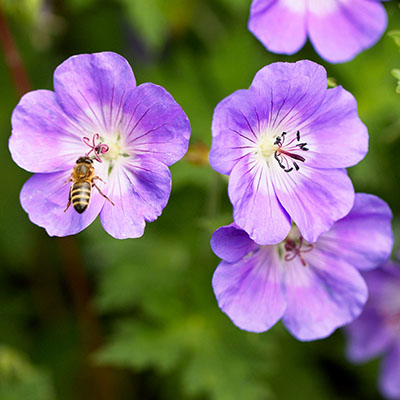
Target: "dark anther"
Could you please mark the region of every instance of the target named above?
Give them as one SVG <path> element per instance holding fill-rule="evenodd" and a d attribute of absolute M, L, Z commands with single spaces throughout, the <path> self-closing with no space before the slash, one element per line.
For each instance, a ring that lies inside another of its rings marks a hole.
<path fill-rule="evenodd" d="M 300 168 L 296 162 L 293 162 L 293 164 L 296 170 L 298 171 Z"/>
<path fill-rule="evenodd" d="M 300 141 L 300 131 L 297 131 L 296 135 L 297 141 Z"/>
<path fill-rule="evenodd" d="M 286 251 L 290 252 L 291 251 L 295 250 L 297 248 L 297 244 L 296 243 L 293 239 L 287 238 L 284 245 Z"/>
<path fill-rule="evenodd" d="M 282 164 L 282 163 L 280 159 L 277 151 L 274 152 L 274 157 L 278 163 L 279 166 L 283 169 L 287 168 Z"/>
<path fill-rule="evenodd" d="M 287 172 L 287 173 L 292 171 L 293 169 L 293 167 L 292 167 L 288 169 L 283 170 L 285 171 L 283 172 Z"/>
<path fill-rule="evenodd" d="M 278 136 L 275 141 L 274 144 L 275 145 L 280 145 L 281 143 L 281 138 L 282 137 Z"/>

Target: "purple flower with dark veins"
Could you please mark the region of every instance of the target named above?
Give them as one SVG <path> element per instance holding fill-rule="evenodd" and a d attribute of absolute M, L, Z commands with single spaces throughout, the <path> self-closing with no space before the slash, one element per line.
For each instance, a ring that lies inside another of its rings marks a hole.
<path fill-rule="evenodd" d="M 387 17 L 384 7 L 379 0 L 253 0 L 251 7 L 248 28 L 256 36 L 269 51 L 281 54 L 294 54 L 302 48 L 308 37 L 319 55 L 327 61 L 333 63 L 339 63 L 351 60 L 362 51 L 374 45 L 385 31 L 387 24 Z"/>
<path fill-rule="evenodd" d="M 383 362 L 381 366 L 379 381 L 379 387 L 383 395 L 389 399 L 400 399 L 400 264 L 388 262 L 380 268 L 362 274 L 369 289 L 369 298 L 361 316 L 346 328 L 349 340 L 347 352 L 349 359 L 357 363 L 363 363 L 383 354 Z"/>
<path fill-rule="evenodd" d="M 352 95 L 341 87 L 327 89 L 327 78 L 325 68 L 308 60 L 295 63 L 275 63 L 260 69 L 248 90 L 238 90 L 220 102 L 215 109 L 212 125 L 213 139 L 210 154 L 210 164 L 219 173 L 230 175 L 228 193 L 233 206 L 235 223 L 249 234 L 250 238 L 260 244 L 275 244 L 285 239 L 291 228 L 291 219 L 295 222 L 305 240 L 313 242 L 323 233 L 329 230 L 335 221 L 345 216 L 350 210 L 354 201 L 354 188 L 344 168 L 357 164 L 365 155 L 368 148 L 368 131 L 358 117 L 356 101 Z"/>
<path fill-rule="evenodd" d="M 282 243 L 274 245 L 259 245 L 250 239 L 249 235 L 234 224 L 220 228 L 212 235 L 211 246 L 215 254 L 222 259 L 213 276 L 212 284 L 219 306 L 240 329 L 256 332 L 268 331 L 281 317 L 287 329 L 299 340 L 312 340 L 327 337 L 337 328 L 353 321 L 360 313 L 367 299 L 367 287 L 359 271 L 369 270 L 378 266 L 389 258 L 392 247 L 391 210 L 385 202 L 375 196 L 366 194 L 357 194 L 355 200 L 353 209 L 346 217 L 336 222 L 330 231 L 324 234 L 314 244 L 306 241 L 295 225 Z"/>
<path fill-rule="evenodd" d="M 149 82 L 137 86 L 131 67 L 123 57 L 111 52 L 72 56 L 61 64 L 54 73 L 54 91 L 38 90 L 30 92 L 23 96 L 12 115 L 12 133 L 9 144 L 13 160 L 21 167 L 35 174 L 23 186 L 20 196 L 21 204 L 32 222 L 45 228 L 50 236 L 63 236 L 75 234 L 86 228 L 99 214 L 102 225 L 109 234 L 118 239 L 139 237 L 144 233 L 145 221 L 155 221 L 167 204 L 171 188 L 171 178 L 168 166 L 178 161 L 187 151 L 190 134 L 189 121 L 182 109 L 165 89 Z M 81 206 L 89 202 L 86 210 Z M 68 207 L 70 196 L 73 205 Z M 78 183 L 86 178 L 86 184 Z"/>

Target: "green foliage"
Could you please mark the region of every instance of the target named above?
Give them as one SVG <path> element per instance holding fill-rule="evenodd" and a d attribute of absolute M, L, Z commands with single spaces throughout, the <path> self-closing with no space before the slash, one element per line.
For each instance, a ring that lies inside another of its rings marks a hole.
<path fill-rule="evenodd" d="M 156 0 L 140 0 L 134 1 L 126 0 L 122 0 L 124 7 L 128 13 L 128 16 L 134 28 L 137 29 L 138 33 L 143 36 L 149 45 L 157 49 L 164 45 L 167 35 L 167 23 L 160 9 L 160 3 Z"/>
<path fill-rule="evenodd" d="M 392 72 L 392 74 L 398 82 L 397 83 L 396 91 L 399 95 L 400 93 L 400 69 L 394 69 L 390 72 Z"/>
<path fill-rule="evenodd" d="M 48 375 L 31 364 L 23 354 L 7 346 L 2 345 L 0 348 L 0 398 L 3 400 L 19 400 L 23 399 L 36 400 L 55 400 L 55 394 L 50 380 Z"/>
<path fill-rule="evenodd" d="M 400 47 L 400 30 L 393 30 L 388 32 L 388 36 L 392 38 L 397 46 Z"/>
<path fill-rule="evenodd" d="M 7 13 L 17 19 L 27 22 L 35 20 L 40 12 L 40 10 L 44 4 L 44 0 L 17 0 L 19 1 L 11 0 L 0 0 L 0 7 Z"/>
<path fill-rule="evenodd" d="M 397 46 L 400 47 L 400 30 L 393 30 L 389 32 L 388 31 L 388 36 L 390 36 L 394 41 Z M 400 69 L 393 69 L 391 72 L 393 76 L 397 79 L 397 84 L 396 91 L 399 95 L 400 93 Z"/>

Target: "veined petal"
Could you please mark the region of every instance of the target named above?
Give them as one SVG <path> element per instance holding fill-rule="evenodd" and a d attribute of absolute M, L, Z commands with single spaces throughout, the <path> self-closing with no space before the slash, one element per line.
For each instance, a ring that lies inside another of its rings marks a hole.
<path fill-rule="evenodd" d="M 327 91 L 325 99 L 315 116 L 298 128 L 301 132 L 302 141 L 306 142 L 309 149 L 307 153 L 307 165 L 319 168 L 344 168 L 352 166 L 358 163 L 366 154 L 368 150 L 368 131 L 365 125 L 361 121 L 357 113 L 357 104 L 355 99 L 349 92 L 338 86 Z"/>
<path fill-rule="evenodd" d="M 182 109 L 170 94 L 163 88 L 151 83 L 144 83 L 133 90 L 123 107 L 123 117 L 120 124 L 120 130 L 124 134 L 127 148 L 133 154 L 141 154 L 149 156 L 162 162 L 167 165 L 171 165 L 181 159 L 187 152 L 190 134 L 190 124 L 186 115 Z"/>
<path fill-rule="evenodd" d="M 279 257 L 276 250 L 272 245 L 261 249 L 234 264 L 222 261 L 217 268 L 212 279 L 213 288 L 220 308 L 226 313 L 236 326 L 242 329 L 255 332 L 262 332 L 271 328 L 282 316 L 286 308 L 286 304 L 282 290 L 282 272 Z"/>
<path fill-rule="evenodd" d="M 56 173 L 46 174 L 34 174 L 24 185 L 20 194 L 20 199 L 22 207 L 28 213 L 30 221 L 46 229 L 47 233 L 51 236 L 66 236 L 75 234 L 81 231 L 94 221 L 103 205 L 104 201 L 103 197 L 99 195 L 93 188 L 88 209 L 81 214 L 74 210 L 72 203 L 68 210 L 64 212 L 68 202 L 70 188 L 72 183 L 67 181 L 72 171 L 61 171 Z"/>
<path fill-rule="evenodd" d="M 400 340 L 398 340 L 386 356 L 383 361 L 381 368 L 379 380 L 379 385 L 380 389 L 385 397 L 389 399 L 396 399 L 400 398 Z"/>
<path fill-rule="evenodd" d="M 75 55 L 71 57 L 58 66 L 54 74 L 54 87 L 58 101 L 65 112 L 85 129 L 93 133 L 97 132 L 104 136 L 115 132 L 118 128 L 118 124 L 122 116 L 122 107 L 127 98 L 137 85 L 130 65 L 122 56 L 111 52 Z"/>
<path fill-rule="evenodd" d="M 285 54 L 293 54 L 302 48 L 306 40 L 306 10 L 304 6 L 296 7 L 288 7 L 289 1 L 281 0 L 253 0 L 251 7 L 248 28 L 263 44 L 269 50 L 276 53 Z M 295 0 L 299 3 L 303 1 Z"/>
<path fill-rule="evenodd" d="M 214 253 L 220 258 L 230 263 L 238 262 L 240 260 L 247 254 L 255 250 L 259 247 L 254 241 L 249 238 L 248 234 L 233 223 L 233 224 L 221 227 L 214 232 L 211 239 L 211 247 Z"/>
<path fill-rule="evenodd" d="M 334 224 L 331 230 L 320 237 L 318 244 L 321 248 L 334 254 L 338 254 L 352 265 L 361 270 L 366 270 L 378 267 L 384 263 L 390 256 L 393 244 L 393 234 L 391 226 L 392 213 L 386 202 L 373 195 L 357 193 L 355 197 L 355 201 L 352 209 L 348 215 Z"/>
<path fill-rule="evenodd" d="M 251 85 L 250 90 L 257 92 L 264 100 L 269 112 L 268 127 L 276 131 L 279 135 L 284 131 L 288 131 L 292 130 L 297 131 L 299 126 L 312 117 L 324 101 L 327 91 L 327 77 L 326 70 L 319 64 L 307 60 L 303 60 L 295 63 L 285 63 L 279 62 L 271 64 L 258 71 Z"/>
<path fill-rule="evenodd" d="M 238 160 L 245 155 L 253 151 L 258 139 L 260 133 L 266 130 L 268 119 L 268 111 L 269 103 L 264 99 L 260 98 L 256 92 L 247 90 L 238 90 L 220 102 L 215 109 L 212 124 L 212 133 L 213 139 L 209 157 L 212 168 L 221 173 L 225 174 L 229 174 Z"/>
<path fill-rule="evenodd" d="M 72 168 L 77 158 L 86 152 L 85 147 L 80 138 L 84 135 L 82 128 L 67 116 L 57 103 L 54 92 L 46 90 L 38 90 L 27 93 L 23 96 L 12 114 L 12 134 L 9 141 L 9 147 L 13 160 L 21 167 L 31 172 L 42 172 L 49 173 Z"/>
<path fill-rule="evenodd" d="M 257 162 L 242 158 L 234 167 L 231 173 L 229 181 L 228 190 L 229 197 L 234 207 L 234 220 L 237 225 L 246 231 L 255 242 L 262 245 L 279 243 L 286 237 L 290 230 L 291 226 L 290 217 L 280 203 L 275 193 L 268 167 Z"/>
<path fill-rule="evenodd" d="M 330 13 L 318 14 L 310 10 L 308 15 L 307 26 L 310 39 L 318 53 L 328 62 L 337 63 L 349 61 L 357 55 L 361 51 L 370 47 L 377 42 L 382 35 L 386 28 L 387 22 L 387 16 L 383 5 L 376 1 L 360 0 L 352 0 L 347 2 L 340 2 Z"/>
<path fill-rule="evenodd" d="M 101 222 L 105 230 L 114 237 L 120 239 L 142 237 L 145 227 L 145 221 L 153 221 L 159 216 L 166 205 L 170 194 L 171 186 L 171 177 L 168 167 L 164 164 L 156 159 L 147 156 L 145 157 L 139 155 L 115 166 L 104 188 L 104 193 L 115 203 L 114 207 L 110 202 L 106 201 L 100 215 Z"/>
<path fill-rule="evenodd" d="M 298 171 L 294 170 L 288 174 L 278 167 L 271 168 L 274 188 L 278 199 L 295 223 L 305 239 L 309 242 L 315 242 L 321 234 L 327 232 L 337 220 L 348 214 L 352 207 L 354 202 L 354 190 L 351 182 L 345 170 L 335 169 L 330 170 L 310 168 L 304 163 Z"/>
<path fill-rule="evenodd" d="M 287 309 L 283 317 L 284 324 L 291 333 L 300 340 L 314 340 L 329 336 L 335 329 L 352 321 L 360 314 L 367 299 L 368 293 L 366 284 L 358 271 L 341 259 L 319 250 L 317 246 L 304 256 L 308 266 L 303 266 L 298 258 L 286 262 L 283 266 L 285 273 L 284 277 L 287 302 Z"/>

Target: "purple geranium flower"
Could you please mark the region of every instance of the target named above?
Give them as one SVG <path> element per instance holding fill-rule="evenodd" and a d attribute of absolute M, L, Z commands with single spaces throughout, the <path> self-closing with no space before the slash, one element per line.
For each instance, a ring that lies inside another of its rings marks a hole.
<path fill-rule="evenodd" d="M 308 35 L 318 54 L 326 60 L 333 63 L 345 62 L 350 60 L 363 50 L 369 48 L 379 40 L 386 28 L 387 22 L 387 16 L 383 5 L 377 0 L 253 0 L 251 7 L 249 23 L 249 29 L 263 44 L 270 51 L 282 54 L 294 54 L 302 48 Z"/>
<path fill-rule="evenodd" d="M 296 63 L 275 63 L 265 67 L 256 74 L 249 90 L 238 90 L 219 103 L 215 110 L 212 126 L 213 141 L 210 153 L 210 165 L 220 173 L 230 175 L 228 190 L 234 209 L 234 222 L 246 231 L 253 240 L 260 244 L 272 244 L 281 242 L 291 230 L 291 218 L 295 222 L 306 241 L 314 242 L 321 233 L 328 231 L 335 221 L 345 216 L 351 209 L 354 199 L 354 188 L 344 169 L 359 162 L 366 155 L 368 144 L 368 134 L 366 128 L 357 115 L 357 105 L 353 96 L 341 87 L 327 89 L 326 71 L 323 67 L 305 59 Z"/>
<path fill-rule="evenodd" d="M 168 167 L 183 157 L 187 150 L 190 133 L 189 121 L 182 109 L 164 88 L 150 83 L 145 83 L 137 87 L 131 67 L 122 56 L 109 52 L 72 56 L 61 64 L 54 73 L 54 92 L 47 90 L 36 90 L 23 96 L 12 115 L 12 134 L 9 145 L 13 159 L 21 167 L 36 174 L 25 183 L 20 196 L 22 206 L 34 223 L 45 228 L 49 235 L 62 236 L 74 234 L 86 228 L 98 215 L 105 230 L 117 239 L 139 237 L 144 233 L 145 221 L 153 221 L 160 215 L 168 200 L 171 187 L 171 179 Z M 77 159 L 85 155 L 90 156 L 96 175 L 104 181 L 96 180 L 96 185 L 112 201 L 107 201 L 94 186 L 87 210 L 80 215 L 71 205 L 65 213 L 71 185 L 68 181 Z"/>
<path fill-rule="evenodd" d="M 353 209 L 346 217 L 336 222 L 330 231 L 321 236 L 316 243 L 309 243 L 303 238 L 298 229 L 294 226 L 286 239 L 281 244 L 261 246 L 252 241 L 246 232 L 238 228 L 235 224 L 219 228 L 212 236 L 211 246 L 216 255 L 222 259 L 213 276 L 212 284 L 219 306 L 239 328 L 255 332 L 262 332 L 268 330 L 281 318 L 289 331 L 299 340 L 313 340 L 328 336 L 337 328 L 354 320 L 360 313 L 367 298 L 367 287 L 358 270 L 367 270 L 378 266 L 388 258 L 392 249 L 391 210 L 384 201 L 372 195 L 357 194 Z"/>
<path fill-rule="evenodd" d="M 360 317 L 346 328 L 349 337 L 348 356 L 352 361 L 359 363 L 365 362 L 380 355 L 385 355 L 380 373 L 379 386 L 384 396 L 390 399 L 400 399 L 400 265 L 389 262 L 376 270 L 363 273 L 369 290 L 369 296 L 368 301 Z"/>

